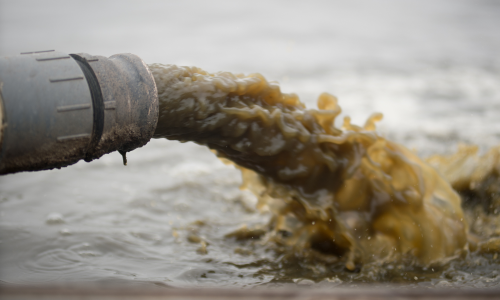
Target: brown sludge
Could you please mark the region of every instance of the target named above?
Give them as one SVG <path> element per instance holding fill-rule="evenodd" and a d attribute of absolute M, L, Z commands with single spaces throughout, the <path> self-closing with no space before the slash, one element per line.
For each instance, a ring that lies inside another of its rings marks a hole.
<path fill-rule="evenodd" d="M 342 261 L 350 271 L 357 265 L 379 260 L 390 261 L 409 258 L 420 266 L 441 263 L 464 253 L 468 246 L 468 227 L 462 210 L 460 197 L 437 171 L 404 147 L 381 137 L 375 131 L 375 122 L 381 119 L 381 114 L 374 114 L 362 128 L 351 124 L 347 116 L 341 129 L 334 127 L 334 121 L 341 111 L 334 96 L 324 93 L 318 99 L 318 110 L 306 109 L 295 94 L 283 94 L 276 83 L 268 82 L 261 74 L 235 75 L 225 72 L 210 74 L 198 68 L 155 64 L 149 66 L 157 83 L 160 105 L 159 121 L 154 137 L 193 142 L 207 146 L 216 151 L 218 156 L 236 163 L 242 171 L 245 186 L 258 196 L 260 209 L 269 209 L 273 216 L 265 239 L 300 255 L 313 254 L 334 261 Z"/>

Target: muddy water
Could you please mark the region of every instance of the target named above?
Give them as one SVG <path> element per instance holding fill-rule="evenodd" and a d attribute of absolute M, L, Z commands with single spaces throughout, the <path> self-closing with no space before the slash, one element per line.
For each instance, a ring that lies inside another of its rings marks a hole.
<path fill-rule="evenodd" d="M 344 119 L 343 130 L 336 127 L 334 123 L 341 110 L 334 96 L 324 93 L 318 99 L 318 110 L 306 110 L 296 95 L 282 93 L 278 85 L 269 82 L 259 74 L 246 76 L 227 73 L 211 74 L 197 68 L 151 65 L 151 69 L 156 80 L 160 102 L 160 116 L 154 136 L 183 141 L 192 141 L 210 147 L 220 157 L 234 162 L 242 168 L 244 183 L 259 199 L 259 206 L 273 211 L 272 233 L 280 244 L 287 244 L 299 253 L 314 249 L 310 256 L 318 256 L 320 252 L 338 259 L 345 258 L 347 269 L 354 270 L 356 264 L 385 259 L 395 255 L 412 256 L 425 265 L 456 255 L 466 247 L 467 226 L 464 220 L 459 197 L 439 174 L 421 161 L 407 149 L 380 136 L 375 131 L 375 122 L 382 118 L 382 114 L 375 114 L 361 127 L 351 124 L 349 116 Z"/>
<path fill-rule="evenodd" d="M 345 272 L 354 272 L 368 264 L 375 282 L 386 276 L 384 269 L 372 267 L 392 263 L 425 269 L 442 267 L 451 260 L 461 260 L 476 249 L 481 254 L 499 252 L 496 233 L 480 230 L 483 240 L 469 230 L 458 191 L 465 197 L 470 209 L 489 208 L 479 219 L 486 219 L 488 212 L 493 211 L 491 219 L 496 220 L 500 162 L 497 147 L 480 158 L 472 148 L 463 148 L 453 156 L 435 156 L 429 159 L 432 167 L 406 148 L 377 134 L 374 123 L 383 119 L 381 114 L 373 114 L 362 127 L 351 124 L 349 117 L 345 117 L 341 129 L 335 126 L 335 120 L 341 111 L 337 98 L 326 93 L 320 95 L 317 102 L 318 109 L 307 109 L 295 94 L 284 94 L 276 83 L 269 82 L 260 74 L 245 75 L 222 72 L 212 74 L 195 67 L 179 67 L 171 65 L 150 65 L 158 88 L 160 103 L 160 115 L 155 137 L 194 142 L 210 147 L 219 158 L 234 162 L 242 172 L 243 182 L 242 188 L 252 191 L 258 199 L 258 209 L 271 212 L 272 217 L 268 225 L 254 228 L 244 227 L 226 236 L 238 240 L 250 240 L 283 255 L 281 260 L 285 262 L 292 258 L 313 269 L 317 263 L 324 266 L 308 275 L 315 278 L 327 277 L 332 266 L 345 266 Z M 298 267 L 283 266 L 280 271 L 284 273 L 295 274 Z M 202 242 L 201 251 L 206 252 L 206 243 Z"/>

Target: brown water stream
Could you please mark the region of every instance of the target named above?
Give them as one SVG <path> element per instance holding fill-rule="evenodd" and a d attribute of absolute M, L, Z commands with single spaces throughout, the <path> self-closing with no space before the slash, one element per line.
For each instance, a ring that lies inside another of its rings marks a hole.
<path fill-rule="evenodd" d="M 318 279 L 336 275 L 343 278 L 355 275 L 368 281 L 393 280 L 404 282 L 439 275 L 452 263 L 466 263 L 477 255 L 495 265 L 500 243 L 498 225 L 499 150 L 495 148 L 480 158 L 472 148 L 463 147 L 456 155 L 431 157 L 426 162 L 402 145 L 389 141 L 377 133 L 375 123 L 383 117 L 375 112 L 362 127 L 350 123 L 349 117 L 345 117 L 341 128 L 335 127 L 335 119 L 342 112 L 335 96 L 325 93 L 318 98 L 318 109 L 306 109 L 295 94 L 282 93 L 277 83 L 269 82 L 259 74 L 244 75 L 225 72 L 211 74 L 198 68 L 156 64 L 150 66 L 156 81 L 160 98 L 160 120 L 154 137 L 193 142 L 208 146 L 222 159 L 234 162 L 242 172 L 244 186 L 258 196 L 258 210 L 271 212 L 270 222 L 254 228 L 243 227 L 225 237 L 231 239 L 252 241 L 237 251 L 250 252 L 257 247 L 272 249 L 280 262 L 270 268 L 288 280 L 299 278 Z M 206 251 L 206 243 L 192 235 L 191 242 L 201 242 L 200 252 Z"/>

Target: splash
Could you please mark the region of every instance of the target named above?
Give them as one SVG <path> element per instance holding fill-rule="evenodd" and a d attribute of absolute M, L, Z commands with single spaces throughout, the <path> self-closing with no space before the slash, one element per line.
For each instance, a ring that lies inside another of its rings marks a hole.
<path fill-rule="evenodd" d="M 457 152 L 449 156 L 435 155 L 430 157 L 425 161 L 440 172 L 443 176 L 460 195 L 464 202 L 466 220 L 470 224 L 469 241 L 469 246 L 470 250 L 477 250 L 481 253 L 488 253 L 497 255 L 500 251 L 500 147 L 495 147 L 490 149 L 482 155 L 479 155 L 479 147 L 471 145 L 460 145 Z"/>
<path fill-rule="evenodd" d="M 341 111 L 336 98 L 326 92 L 318 97 L 318 109 L 307 109 L 295 94 L 282 93 L 277 83 L 269 82 L 260 74 L 243 75 L 224 72 L 212 74 L 195 67 L 181 67 L 155 64 L 149 66 L 156 81 L 160 102 L 160 117 L 154 137 L 193 142 L 207 146 L 215 151 L 220 158 L 232 161 L 241 169 L 245 188 L 251 190 L 259 199 L 259 209 L 272 211 L 272 218 L 265 239 L 297 255 L 323 257 L 328 260 L 341 262 L 352 271 L 357 265 L 378 261 L 391 261 L 409 258 L 416 264 L 425 265 L 441 263 L 464 253 L 468 246 L 468 228 L 461 205 L 461 199 L 448 182 L 432 167 L 403 146 L 385 139 L 376 132 L 375 123 L 382 118 L 381 114 L 373 114 L 362 127 L 351 124 L 350 119 L 345 117 L 342 128 L 335 127 L 335 121 Z"/>

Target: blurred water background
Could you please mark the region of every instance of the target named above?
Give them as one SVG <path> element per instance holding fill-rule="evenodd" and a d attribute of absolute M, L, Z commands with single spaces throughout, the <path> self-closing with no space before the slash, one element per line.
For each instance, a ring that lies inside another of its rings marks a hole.
<path fill-rule="evenodd" d="M 324 91 L 337 95 L 344 115 L 350 115 L 354 123 L 362 125 L 371 112 L 383 112 L 385 117 L 379 125 L 380 133 L 415 150 L 421 155 L 453 152 L 460 142 L 478 144 L 483 150 L 500 143 L 500 0 L 432 0 L 274 1 L 0 1 L 0 55 L 14 55 L 21 52 L 54 49 L 71 53 L 85 53 L 108 56 L 119 53 L 134 53 L 147 62 L 198 66 L 210 72 L 262 73 L 267 79 L 279 81 L 283 91 L 297 93 L 309 108 L 314 108 L 317 96 Z M 277 275 L 262 271 L 260 262 L 274 260 L 273 254 L 264 250 L 246 253 L 236 241 L 224 239 L 224 235 L 246 224 L 264 224 L 269 217 L 254 211 L 254 196 L 238 189 L 241 179 L 237 170 L 218 161 L 209 150 L 191 143 L 184 144 L 163 140 L 155 140 L 129 154 L 129 165 L 124 167 L 119 153 L 113 153 L 91 163 L 82 162 L 61 170 L 0 176 L 0 281 L 6 284 L 28 284 L 114 280 L 148 282 L 172 286 L 253 286 L 272 282 Z M 472 268 L 457 277 L 438 274 L 433 280 L 423 280 L 426 286 L 445 285 L 454 286 L 499 287 L 500 275 L 493 269 Z M 203 254 L 196 236 L 206 242 L 208 253 Z M 334 286 L 339 280 L 329 280 Z"/>

